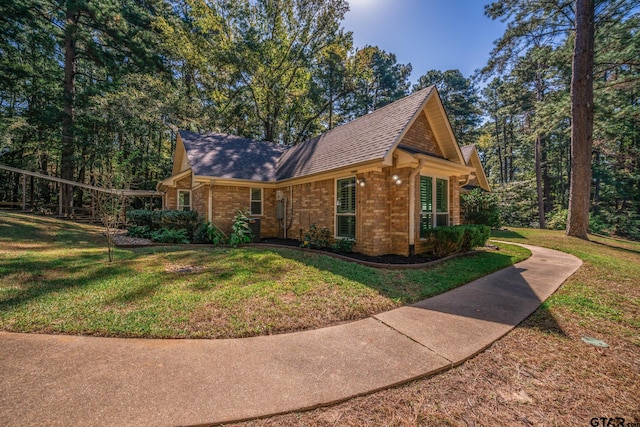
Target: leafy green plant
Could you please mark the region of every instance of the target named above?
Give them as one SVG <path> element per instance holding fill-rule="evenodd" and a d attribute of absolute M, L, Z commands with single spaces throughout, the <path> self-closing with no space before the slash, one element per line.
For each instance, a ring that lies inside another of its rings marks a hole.
<path fill-rule="evenodd" d="M 152 233 L 152 239 L 157 242 L 162 243 L 175 243 L 184 244 L 189 243 L 189 240 L 187 230 L 183 229 L 172 229 L 162 228 Z"/>
<path fill-rule="evenodd" d="M 336 239 L 331 246 L 331 251 L 338 253 L 349 253 L 353 251 L 353 247 L 356 243 L 354 239 L 346 238 Z"/>
<path fill-rule="evenodd" d="M 128 236 L 140 238 L 151 238 L 152 236 L 152 232 L 149 227 L 149 226 L 144 225 L 146 226 L 133 226 L 128 228 L 127 233 Z"/>
<path fill-rule="evenodd" d="M 548 215 L 546 219 L 546 224 L 547 228 L 555 230 L 562 230 L 566 229 L 567 225 L 568 211 L 567 209 L 562 209 L 560 206 L 551 211 Z"/>
<path fill-rule="evenodd" d="M 452 254 L 468 251 L 475 247 L 481 247 L 485 245 L 490 236 L 491 231 L 490 227 L 483 225 L 459 225 L 457 226 L 445 226 L 427 230 L 426 239 L 426 243 L 427 251 L 439 258 L 445 257 Z"/>
<path fill-rule="evenodd" d="M 238 210 L 238 213 L 234 217 L 232 225 L 232 229 L 231 233 L 229 237 L 229 244 L 233 247 L 237 247 L 238 245 L 251 242 L 253 238 L 253 233 L 249 225 L 248 211 L 247 213 Z"/>
<path fill-rule="evenodd" d="M 187 230 L 187 235 L 195 240 L 195 232 L 197 231 L 200 220 L 196 211 L 168 210 L 131 210 L 127 212 L 127 221 L 137 226 L 146 226 L 152 231 L 156 231 L 163 228 L 176 230 L 183 229 Z"/>
<path fill-rule="evenodd" d="M 492 227 L 497 227 L 500 222 L 500 211 L 498 199 L 495 194 L 486 192 L 481 189 L 477 188 L 469 192 L 460 194 L 461 204 L 461 212 L 463 219 L 466 224 L 483 224 Z"/>
<path fill-rule="evenodd" d="M 427 242 L 427 251 L 439 258 L 447 256 L 460 251 L 464 236 L 464 230 L 462 227 L 448 226 L 444 226 L 427 230 L 425 238 Z"/>
<path fill-rule="evenodd" d="M 333 243 L 334 243 L 333 238 L 329 229 L 325 227 L 319 227 L 315 224 L 311 224 L 309 228 L 305 233 L 300 247 L 306 248 L 319 249 L 331 248 Z"/>
<path fill-rule="evenodd" d="M 468 251 L 476 247 L 483 247 L 486 243 L 490 236 L 491 230 L 489 226 L 483 225 L 467 225 L 463 226 L 460 226 L 464 231 L 463 239 L 459 251 L 464 252 Z"/>

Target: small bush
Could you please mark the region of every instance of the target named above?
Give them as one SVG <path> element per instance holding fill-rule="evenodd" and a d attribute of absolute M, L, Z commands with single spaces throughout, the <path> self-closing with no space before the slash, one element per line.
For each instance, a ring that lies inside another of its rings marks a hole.
<path fill-rule="evenodd" d="M 546 225 L 548 229 L 557 230 L 563 230 L 567 228 L 568 209 L 556 208 L 548 214 L 546 221 Z"/>
<path fill-rule="evenodd" d="M 500 209 L 498 199 L 495 194 L 486 192 L 481 189 L 477 188 L 469 192 L 460 194 L 461 204 L 461 213 L 465 224 L 480 224 L 487 225 L 491 227 L 497 227 L 500 222 Z"/>
<path fill-rule="evenodd" d="M 463 239 L 460 250 L 462 252 L 466 252 L 474 248 L 479 247 L 483 247 L 486 243 L 490 236 L 491 230 L 489 226 L 483 225 L 467 225 L 462 227 L 464 231 Z"/>
<path fill-rule="evenodd" d="M 441 258 L 460 251 L 464 235 L 464 229 L 459 226 L 445 226 L 432 229 L 426 230 L 427 251 L 439 258 Z"/>
<path fill-rule="evenodd" d="M 149 227 L 150 226 L 144 225 L 146 226 L 133 226 L 129 228 L 128 227 L 127 234 L 128 236 L 140 238 L 147 238 L 147 239 L 152 237 L 152 232 Z"/>
<path fill-rule="evenodd" d="M 189 240 L 187 230 L 183 229 L 172 229 L 162 228 L 152 233 L 152 239 L 157 242 L 162 243 L 175 243 L 184 244 L 189 243 Z"/>
<path fill-rule="evenodd" d="M 232 231 L 229 237 L 229 243 L 232 247 L 236 247 L 240 244 L 248 243 L 252 241 L 253 237 L 253 233 L 249 225 L 249 219 L 248 217 L 249 213 L 242 212 L 240 209 L 234 217 L 232 225 Z"/>
<path fill-rule="evenodd" d="M 340 239 L 336 239 L 331 246 L 331 251 L 338 253 L 351 253 L 355 244 L 355 240 L 348 238 L 342 238 Z"/>
<path fill-rule="evenodd" d="M 136 226 L 141 227 L 147 226 L 150 230 L 154 231 L 158 229 L 155 225 L 159 223 L 159 218 L 162 211 L 140 210 L 130 210 L 126 213 L 128 222 L 132 223 Z"/>
<path fill-rule="evenodd" d="M 427 230 L 426 241 L 427 251 L 439 258 L 445 257 L 449 255 L 461 252 L 465 252 L 475 247 L 483 247 L 490 236 L 490 227 L 483 225 L 463 225 L 461 226 L 454 226 L 438 227 L 433 229 Z"/>
<path fill-rule="evenodd" d="M 228 239 L 225 233 L 219 228 L 215 224 L 207 222 L 206 224 L 207 226 L 206 231 L 208 238 L 211 243 L 215 245 L 226 244 Z"/>
<path fill-rule="evenodd" d="M 334 243 L 332 235 L 329 229 L 325 227 L 319 227 L 315 224 L 311 224 L 308 230 L 305 232 L 301 247 L 305 248 L 320 249 L 331 248 L 332 244 Z"/>
<path fill-rule="evenodd" d="M 197 211 L 167 210 L 131 210 L 127 212 L 127 220 L 135 225 L 140 227 L 147 226 L 153 232 L 163 228 L 171 230 L 176 230 L 183 229 L 187 231 L 187 237 L 195 239 L 195 232 L 200 222 Z"/>

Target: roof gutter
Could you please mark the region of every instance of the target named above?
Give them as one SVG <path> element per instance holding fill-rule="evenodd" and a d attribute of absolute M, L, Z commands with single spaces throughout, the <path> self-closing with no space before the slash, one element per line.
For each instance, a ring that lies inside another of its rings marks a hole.
<path fill-rule="evenodd" d="M 415 192 L 416 184 L 416 178 L 417 176 L 425 165 L 427 159 L 420 159 L 418 166 L 411 172 L 409 179 L 409 255 L 412 256 L 415 254 L 415 222 L 416 190 Z"/>

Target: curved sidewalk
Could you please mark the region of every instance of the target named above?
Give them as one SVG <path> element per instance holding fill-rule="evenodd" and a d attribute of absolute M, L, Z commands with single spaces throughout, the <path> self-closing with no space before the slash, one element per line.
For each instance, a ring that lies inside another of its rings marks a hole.
<path fill-rule="evenodd" d="M 533 252 L 529 259 L 441 295 L 356 322 L 315 330 L 289 334 L 230 340 L 154 340 L 18 334 L 0 332 L 0 424 L 5 426 L 44 425 L 184 425 L 220 423 L 311 408 L 340 401 L 438 372 L 464 362 L 504 335 L 529 315 L 583 264 L 578 258 L 558 251 L 523 245 Z"/>

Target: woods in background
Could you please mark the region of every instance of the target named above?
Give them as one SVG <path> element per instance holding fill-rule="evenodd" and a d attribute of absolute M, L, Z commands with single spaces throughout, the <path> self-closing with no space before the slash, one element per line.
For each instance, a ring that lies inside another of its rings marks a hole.
<path fill-rule="evenodd" d="M 509 26 L 478 75 L 465 77 L 457 70 L 412 70 L 411 64 L 399 64 L 394 54 L 374 46 L 354 47 L 352 35 L 341 26 L 349 3 L 344 0 L 171 1 L 161 0 L 0 0 L 0 163 L 86 183 L 104 174 L 124 174 L 135 189 L 153 189 L 159 180 L 169 175 L 176 130 L 216 131 L 293 145 L 376 109 L 431 84 L 436 84 L 460 144 L 477 143 L 488 177 L 501 202 L 503 224 L 564 228 L 569 200 L 571 161 L 571 84 L 575 26 L 574 2 L 507 0 L 493 2 L 486 7 L 486 14 L 493 19 L 505 19 Z M 640 18 L 634 14 L 638 1 L 615 0 L 595 3 L 594 112 L 591 194 L 591 229 L 640 239 Z M 18 198 L 17 177 L 0 171 L 0 199 L 10 200 Z M 59 196 L 44 184 L 38 188 L 38 196 L 49 201 Z M 63 195 L 80 201 L 82 192 Z M 411 86 L 411 71 L 420 75 Z"/>

